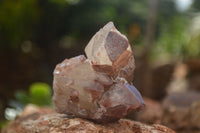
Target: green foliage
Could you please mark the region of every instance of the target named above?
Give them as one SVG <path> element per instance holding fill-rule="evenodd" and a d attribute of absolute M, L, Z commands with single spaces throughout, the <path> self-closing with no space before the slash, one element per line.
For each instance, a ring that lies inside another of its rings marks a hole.
<path fill-rule="evenodd" d="M 189 26 L 188 28 L 187 24 L 188 26 L 188 20 L 186 16 L 175 16 L 167 23 L 161 23 L 159 31 L 160 33 L 159 37 L 157 40 L 152 52 L 153 52 L 155 59 L 157 56 L 157 55 L 162 55 L 169 56 L 165 58 L 169 58 L 176 57 L 173 59 L 177 59 L 184 56 L 182 55 L 185 54 L 185 49 L 188 44 L 189 35 L 187 34 Z M 162 56 L 159 56 L 160 57 Z"/>
<path fill-rule="evenodd" d="M 77 48 L 82 47 L 79 42 L 88 41 L 91 36 L 103 25 L 109 21 L 113 21 L 117 27 L 121 32 L 129 37 L 130 25 L 137 24 L 140 30 L 139 37 L 131 41 L 137 44 L 142 44 L 144 37 L 146 23 L 148 11 L 148 1 L 144 0 L 77 0 L 43 0 L 45 1 L 37 0 L 2 0 L 0 3 L 0 44 L 1 50 L 7 49 L 19 49 L 23 41 L 30 40 L 35 45 L 42 49 L 41 51 L 44 55 L 48 55 L 50 49 L 53 45 L 57 45 L 61 42 L 66 45 L 66 48 L 75 47 Z M 188 51 L 189 45 L 193 44 L 192 49 L 193 47 L 197 54 L 200 50 L 196 50 L 198 43 L 198 39 L 194 38 L 188 43 L 188 39 L 190 36 L 186 31 L 190 28 L 188 22 L 193 17 L 187 12 L 181 13 L 177 11 L 174 0 L 163 0 L 159 1 L 158 18 L 156 27 L 157 31 L 156 38 L 156 43 L 155 48 L 153 45 L 153 53 L 157 56 L 160 54 L 167 54 L 172 57 L 177 56 L 190 56 L 191 53 L 194 56 L 199 55 Z M 190 11 L 199 11 L 199 0 L 194 0 L 193 8 Z M 69 41 L 68 38 L 73 38 L 73 43 L 67 45 Z M 66 43 L 62 41 L 66 39 Z M 85 45 L 85 43 L 81 43 L 81 45 Z"/>
<path fill-rule="evenodd" d="M 19 91 L 19 92 L 16 93 L 16 97 L 18 101 L 25 105 L 26 104 L 30 103 L 35 104 L 40 106 L 51 105 L 51 89 L 49 85 L 45 83 L 34 83 L 30 86 L 29 90 L 29 94 L 27 94 L 24 92 Z"/>
<path fill-rule="evenodd" d="M 3 121 L 0 121 L 0 130 L 6 126 L 7 126 L 7 125 L 9 121 L 5 121 L 7 120 Z"/>
<path fill-rule="evenodd" d="M 190 56 L 191 57 L 200 57 L 200 32 L 198 35 L 194 36 L 192 36 L 187 46 L 186 47 L 186 51 Z"/>
<path fill-rule="evenodd" d="M 29 97 L 25 92 L 21 91 L 17 91 L 15 95 L 16 99 L 21 103 L 24 104 L 24 105 L 29 103 L 30 101 Z"/>
<path fill-rule="evenodd" d="M 35 23 L 37 21 L 38 15 L 37 1 L 33 0 L 19 0 L 15 1 L 11 0 L 2 0 L 0 4 L 0 43 L 3 45 L 0 45 L 1 47 L 6 48 L 15 48 L 19 47 L 19 44 L 25 39 L 29 38 L 32 33 L 32 30 Z"/>
<path fill-rule="evenodd" d="M 101 27 L 99 26 L 105 25 L 108 21 L 112 21 L 116 24 L 118 29 L 123 33 L 128 34 L 128 28 L 132 23 L 137 22 L 141 24 L 145 23 L 146 17 L 146 12 L 147 4 L 146 6 L 147 1 L 143 0 L 137 0 L 133 1 L 127 0 L 116 0 L 112 1 L 106 0 L 66 0 L 66 3 L 63 2 L 63 6 L 58 6 L 60 4 L 54 4 L 55 0 L 50 0 L 41 6 L 43 12 L 42 13 L 41 20 L 39 24 L 39 28 L 44 30 L 36 30 L 34 41 L 39 42 L 44 42 L 40 45 L 51 45 L 51 43 L 61 39 L 66 36 L 69 36 L 76 39 L 76 40 L 81 42 L 84 40 L 89 40 L 92 34 L 93 34 Z M 74 43 L 75 47 L 80 47 L 75 43 Z M 59 9 L 58 7 L 63 7 Z M 63 0 L 58 0 L 61 1 Z M 143 27 L 142 30 L 143 32 Z"/>
<path fill-rule="evenodd" d="M 199 28 L 200 22 L 200 14 L 198 14 L 194 16 L 190 23 L 191 27 L 190 25 L 190 29 L 188 33 L 190 36 L 189 42 L 187 46 L 186 44 L 186 51 L 188 55 L 189 53 L 190 57 L 200 57 L 200 26 Z"/>
<path fill-rule="evenodd" d="M 66 0 L 48 0 L 54 4 L 61 5 L 63 5 L 67 3 Z"/>
<path fill-rule="evenodd" d="M 51 90 L 49 86 L 50 85 L 48 85 L 44 83 L 35 83 L 31 85 L 30 88 L 30 93 L 29 91 L 30 95 L 30 102 L 33 103 L 37 104 L 38 105 L 48 105 L 50 100 L 51 100 Z"/>
<path fill-rule="evenodd" d="M 200 9 L 200 1 L 198 0 L 194 0 L 193 6 L 195 10 L 199 11 Z"/>
<path fill-rule="evenodd" d="M 194 24 L 191 23 L 191 21 L 194 16 L 193 16 L 187 12 L 189 11 L 181 12 L 177 11 L 173 1 L 171 0 L 164 0 L 164 1 L 160 3 L 160 11 L 158 17 L 158 21 L 157 34 L 155 42 L 155 44 L 152 49 L 152 58 L 153 60 L 157 59 L 161 61 L 167 60 L 168 61 L 174 60 L 194 57 L 198 57 L 200 52 L 198 37 L 199 36 L 193 36 L 194 33 L 191 33 L 190 31 Z M 171 9 L 170 10 L 166 7 L 171 7 Z"/>

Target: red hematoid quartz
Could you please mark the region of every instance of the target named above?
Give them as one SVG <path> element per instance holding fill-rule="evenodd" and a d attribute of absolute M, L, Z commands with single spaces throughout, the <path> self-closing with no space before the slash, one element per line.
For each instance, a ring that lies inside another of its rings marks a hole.
<path fill-rule="evenodd" d="M 138 90 L 131 84 L 133 77 L 135 67 L 135 63 L 133 55 L 128 39 L 117 30 L 112 22 L 109 22 L 93 36 L 89 43 L 85 48 L 85 52 L 88 58 L 88 59 L 83 55 L 64 60 L 63 62 L 57 65 L 54 71 L 54 75 L 53 88 L 54 90 L 53 101 L 56 111 L 60 113 L 72 114 L 78 117 L 89 119 L 93 120 L 97 122 L 110 122 L 119 119 L 123 117 L 129 113 L 135 110 L 142 110 L 145 104 Z"/>

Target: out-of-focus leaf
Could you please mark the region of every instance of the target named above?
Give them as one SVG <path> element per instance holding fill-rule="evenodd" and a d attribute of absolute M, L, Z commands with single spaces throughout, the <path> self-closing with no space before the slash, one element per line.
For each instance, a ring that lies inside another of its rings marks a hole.
<path fill-rule="evenodd" d="M 15 93 L 15 96 L 17 100 L 23 104 L 25 104 L 29 103 L 29 97 L 26 93 L 22 91 L 19 91 Z"/>
<path fill-rule="evenodd" d="M 31 85 L 30 88 L 30 102 L 34 104 L 41 105 L 49 105 L 51 101 L 51 89 L 49 85 L 45 83 L 35 83 Z"/>

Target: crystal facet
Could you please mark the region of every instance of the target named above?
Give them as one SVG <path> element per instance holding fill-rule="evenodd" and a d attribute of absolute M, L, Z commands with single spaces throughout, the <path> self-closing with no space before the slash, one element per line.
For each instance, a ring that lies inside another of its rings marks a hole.
<path fill-rule="evenodd" d="M 130 84 L 133 78 L 133 74 L 135 67 L 135 63 L 131 48 L 128 39 L 117 30 L 112 22 L 110 22 L 106 25 L 99 31 L 94 35 L 85 49 L 85 52 L 89 60 L 91 60 L 94 70 L 106 73 L 113 78 L 119 77 L 124 78 L 125 78 Z"/>
<path fill-rule="evenodd" d="M 107 122 L 111 121 L 116 120 L 123 117 L 133 110 L 139 110 L 143 108 L 145 104 L 139 92 L 131 83 L 133 78 L 133 74 L 135 67 L 135 63 L 132 51 L 129 43 L 127 38 L 118 31 L 114 26 L 112 22 L 110 22 L 94 35 L 85 49 L 86 54 L 88 59 L 83 55 L 64 60 L 63 62 L 57 65 L 54 71 L 54 75 L 53 88 L 54 90 L 53 101 L 56 111 L 60 113 L 72 114 L 76 116 L 88 119 L 91 119 L 98 122 Z"/>

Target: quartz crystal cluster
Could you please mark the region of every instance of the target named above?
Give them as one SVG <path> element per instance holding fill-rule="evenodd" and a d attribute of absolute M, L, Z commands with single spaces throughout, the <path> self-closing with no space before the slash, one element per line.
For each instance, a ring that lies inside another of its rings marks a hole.
<path fill-rule="evenodd" d="M 53 88 L 54 90 L 53 101 L 56 111 L 60 113 L 72 114 L 78 117 L 89 119 L 93 120 L 97 122 L 110 122 L 119 119 L 123 117 L 134 110 L 141 110 L 145 104 L 138 90 L 131 84 L 133 77 L 135 66 L 133 54 L 129 43 L 128 39 L 117 30 L 112 22 L 110 22 L 107 24 L 94 35 L 86 47 L 85 51 L 87 58 L 83 55 L 64 60 L 63 62 L 57 65 L 54 71 L 54 75 Z"/>

